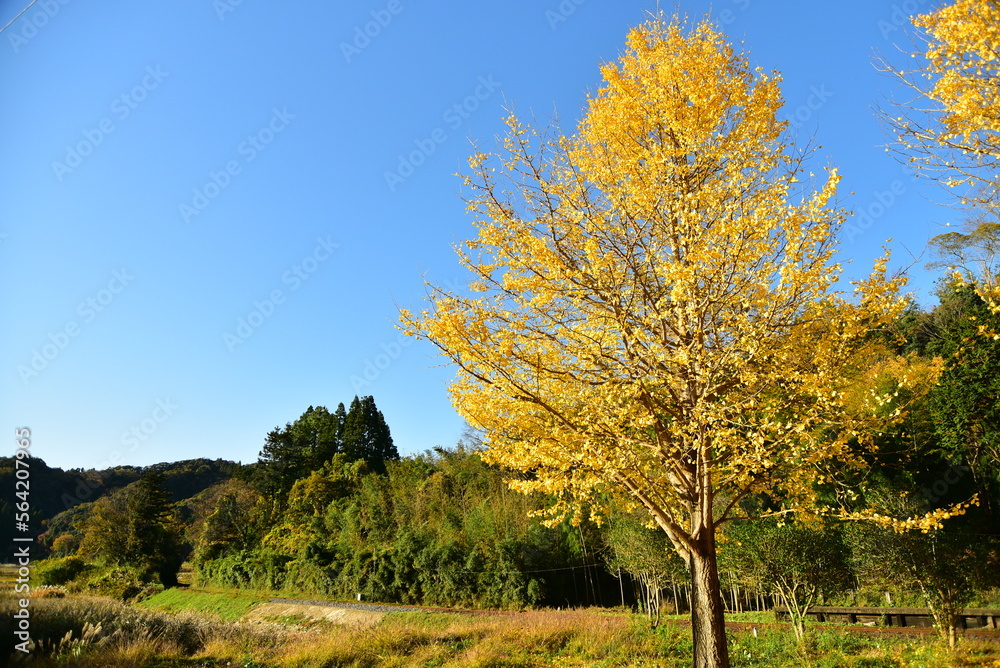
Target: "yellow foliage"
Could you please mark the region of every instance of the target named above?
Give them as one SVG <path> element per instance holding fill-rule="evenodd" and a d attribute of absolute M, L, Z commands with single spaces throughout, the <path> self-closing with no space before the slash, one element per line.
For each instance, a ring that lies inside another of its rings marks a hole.
<path fill-rule="evenodd" d="M 903 107 L 904 117 L 888 116 L 896 128 L 900 146 L 920 169 L 938 171 L 945 186 L 962 189 L 958 194 L 963 203 L 977 201 L 997 206 L 1000 183 L 1000 3 L 993 0 L 955 0 L 948 4 L 914 19 L 914 24 L 922 30 L 924 66 L 911 72 L 888 67 L 907 84 L 918 91 L 925 100 Z"/>
<path fill-rule="evenodd" d="M 952 4 L 916 18 L 914 23 L 928 32 L 932 39 L 925 54 L 930 64 L 929 70 L 934 83 L 929 95 L 944 106 L 941 122 L 943 126 L 942 139 L 960 139 L 972 146 L 988 147 L 996 155 L 1000 145 L 1000 88 L 996 85 L 1000 79 L 1000 3 L 980 0 L 958 0 Z"/>
<path fill-rule="evenodd" d="M 432 310 L 400 313 L 407 334 L 431 340 L 460 370 L 450 389 L 456 409 L 488 437 L 487 461 L 528 473 L 511 486 L 556 495 L 552 518 L 600 516 L 600 498 L 643 506 L 685 557 L 719 521 L 738 513 L 737 502 L 747 494 L 767 492 L 793 508 L 816 508 L 816 485 L 829 479 L 837 462 L 860 467 L 856 444 L 870 445 L 871 435 L 902 419 L 907 397 L 919 394 L 936 372 L 890 354 L 871 333 L 893 321 L 902 310 L 901 279 L 888 277 L 883 257 L 850 298 L 834 290 L 841 268 L 832 260 L 844 212 L 833 204 L 839 177 L 833 168 L 815 185 L 787 138 L 778 74 L 753 69 L 708 21 L 692 26 L 655 19 L 630 31 L 624 56 L 602 67 L 604 81 L 574 134 L 549 136 L 509 116 L 509 132 L 498 155 L 474 154 L 467 179 L 478 235 L 458 247 L 459 258 L 477 278 L 471 297 L 431 286 Z M 872 392 L 874 378 L 891 379 Z"/>

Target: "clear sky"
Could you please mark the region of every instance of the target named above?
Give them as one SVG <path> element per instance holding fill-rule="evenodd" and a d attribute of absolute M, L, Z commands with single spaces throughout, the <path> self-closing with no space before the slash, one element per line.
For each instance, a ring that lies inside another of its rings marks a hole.
<path fill-rule="evenodd" d="M 396 325 L 397 306 L 420 307 L 423 281 L 463 283 L 451 245 L 473 233 L 455 173 L 464 168 L 472 138 L 487 145 L 502 128 L 505 103 L 545 124 L 556 114 L 570 131 L 600 81 L 598 65 L 621 54 L 626 32 L 657 6 L 650 0 L 514 0 L 458 3 L 405 0 L 281 3 L 258 0 L 173 0 L 169 3 L 39 0 L 0 35 L 2 153 L 0 164 L 0 276 L 2 295 L 0 423 L 7 426 L 13 453 L 13 427 L 31 427 L 34 454 L 61 468 L 136 465 L 200 457 L 254 461 L 268 430 L 293 420 L 310 405 L 333 407 L 358 395 L 373 394 L 403 455 L 457 442 L 463 427 L 445 392 L 452 372 L 424 341 L 401 345 Z M 696 18 L 709 12 L 758 65 L 783 72 L 786 110 L 802 137 L 820 145 L 814 164 L 840 167 L 845 205 L 860 214 L 842 247 L 847 277 L 863 276 L 889 236 L 899 264 L 908 264 L 956 213 L 935 204 L 941 193 L 911 179 L 881 147 L 886 138 L 870 110 L 894 84 L 871 66 L 874 52 L 897 58 L 907 14 L 933 8 L 932 0 L 714 0 L 677 0 L 678 9 Z M 916 260 L 911 287 L 927 305 L 934 282 Z M 0 26 L 13 18 L 28 1 L 0 3 Z"/>

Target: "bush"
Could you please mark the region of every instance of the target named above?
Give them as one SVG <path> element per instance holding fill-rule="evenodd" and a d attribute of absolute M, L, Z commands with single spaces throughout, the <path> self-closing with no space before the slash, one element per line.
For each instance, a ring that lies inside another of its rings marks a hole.
<path fill-rule="evenodd" d="M 31 595 L 33 599 L 42 598 L 64 598 L 66 595 L 66 588 L 58 585 L 54 585 L 52 586 L 45 586 L 36 588 L 32 590 Z"/>
<path fill-rule="evenodd" d="M 162 590 L 162 586 L 148 581 L 139 570 L 131 567 L 117 566 L 102 569 L 87 577 L 79 578 L 72 583 L 74 590 L 92 594 L 109 596 L 125 602 L 142 600 Z"/>
<path fill-rule="evenodd" d="M 74 579 L 89 568 L 88 564 L 81 558 L 72 556 L 55 559 L 48 559 L 37 562 L 35 566 L 34 576 L 42 585 L 63 585 Z"/>
<path fill-rule="evenodd" d="M 244 550 L 232 553 L 220 558 L 199 564 L 197 575 L 199 583 L 208 584 L 215 586 L 277 590 L 284 586 L 286 566 L 292 557 L 276 554 L 272 552 Z"/>
<path fill-rule="evenodd" d="M 333 582 L 327 570 L 311 562 L 303 560 L 295 560 L 287 563 L 286 576 L 284 582 L 285 587 L 292 590 L 325 594 L 334 593 Z"/>

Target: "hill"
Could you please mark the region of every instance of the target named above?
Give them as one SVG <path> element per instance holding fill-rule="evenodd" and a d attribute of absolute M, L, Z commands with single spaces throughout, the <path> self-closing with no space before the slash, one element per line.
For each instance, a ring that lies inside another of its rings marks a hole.
<path fill-rule="evenodd" d="M 47 547 L 55 536 L 71 532 L 74 523 L 86 517 L 91 503 L 115 490 L 123 488 L 135 482 L 148 472 L 158 472 L 164 475 L 164 486 L 172 502 L 179 502 L 197 495 L 212 486 L 236 476 L 244 467 L 239 463 L 220 459 L 212 460 L 203 458 L 176 462 L 164 462 L 145 467 L 121 466 L 101 470 L 89 469 L 65 469 L 49 467 L 41 458 L 33 457 L 28 460 L 29 468 L 29 530 L 21 535 L 39 536 L 39 544 Z M 20 501 L 11 495 L 4 495 L 0 500 L 0 539 L 4 545 L 0 560 L 9 561 L 13 553 L 12 541 L 15 524 L 15 504 Z M 0 457 L 0 489 L 11 490 L 15 488 L 15 465 L 13 457 Z"/>

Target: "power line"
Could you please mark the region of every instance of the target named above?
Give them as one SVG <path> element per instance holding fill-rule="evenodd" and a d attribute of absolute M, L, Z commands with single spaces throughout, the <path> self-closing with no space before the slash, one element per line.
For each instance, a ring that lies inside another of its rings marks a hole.
<path fill-rule="evenodd" d="M 504 575 L 541 573 L 581 569 L 592 568 L 606 565 L 599 563 L 598 563 L 543 569 L 525 570 L 478 570 L 444 569 L 439 568 L 431 569 L 413 567 L 423 573 L 435 573 L 442 574 L 451 573 L 474 574 Z"/>
<path fill-rule="evenodd" d="M 0 34 L 4 31 L 26 12 L 29 9 L 39 0 L 32 0 L 27 6 L 5 25 L 0 29 Z"/>
<path fill-rule="evenodd" d="M 474 574 L 519 574 L 538 573 L 560 571 L 571 570 L 585 568 L 589 568 L 604 565 L 595 563 L 591 564 L 544 569 L 532 570 L 517 570 L 497 571 L 499 570 L 485 571 L 455 570 L 455 571 L 440 569 L 434 569 L 439 573 L 456 572 Z"/>

